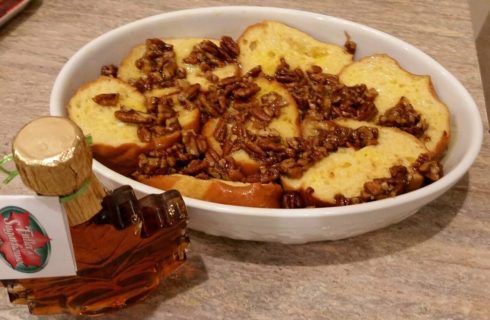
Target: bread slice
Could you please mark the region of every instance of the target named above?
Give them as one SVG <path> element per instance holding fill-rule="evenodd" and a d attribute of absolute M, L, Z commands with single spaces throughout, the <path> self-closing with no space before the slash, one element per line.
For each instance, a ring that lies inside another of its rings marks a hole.
<path fill-rule="evenodd" d="M 401 67 L 396 60 L 384 54 L 380 54 L 364 58 L 346 67 L 339 75 L 340 81 L 347 85 L 364 84 L 377 90 L 379 94 L 375 100 L 375 104 L 379 112 L 378 117 L 394 106 L 400 101 L 401 97 L 406 97 L 415 110 L 421 114 L 422 119 L 426 121 L 428 127 L 425 133 L 426 137 L 423 139 L 428 150 L 435 156 L 439 156 L 446 149 L 450 134 L 449 112 L 446 105 L 439 100 L 433 87 L 430 76 L 424 75 L 416 75 L 408 72 Z"/>
<path fill-rule="evenodd" d="M 263 96 L 271 92 L 275 92 L 281 96 L 286 100 L 287 106 L 282 107 L 279 117 L 273 119 L 266 128 L 260 130 L 254 127 L 252 121 L 245 122 L 245 128 L 254 134 L 261 135 L 265 135 L 272 134 L 281 136 L 284 139 L 293 137 L 297 137 L 301 135 L 300 118 L 298 107 L 294 99 L 285 88 L 275 81 L 268 80 L 264 78 L 258 78 L 254 81 L 259 85 L 260 90 L 257 94 L 258 101 Z M 255 159 L 251 158 L 247 152 L 242 149 L 232 152 L 231 156 L 244 173 L 251 174 L 258 172 L 260 164 Z M 219 119 L 214 118 L 209 120 L 203 127 L 202 133 L 206 138 L 209 146 L 220 155 L 224 154 L 218 141 L 214 137 L 214 133 Z"/>
<path fill-rule="evenodd" d="M 238 42 L 240 49 L 239 61 L 241 65 L 243 74 L 258 65 L 262 65 L 262 71 L 268 75 L 273 75 L 279 63 L 281 58 L 285 58 L 292 69 L 298 68 L 306 70 L 313 65 L 317 65 L 322 67 L 323 71 L 332 74 L 338 74 L 342 68 L 352 62 L 352 55 L 348 53 L 345 49 L 339 46 L 321 42 L 298 30 L 276 21 L 265 21 L 248 27 L 239 38 Z"/>
<path fill-rule="evenodd" d="M 76 123 L 86 135 L 91 135 L 93 143 L 92 151 L 95 159 L 119 172 L 126 174 L 131 170 L 135 168 L 137 164 L 137 155 L 147 149 L 146 144 L 141 142 L 137 134 L 137 126 L 133 124 L 123 123 L 114 116 L 114 112 L 124 106 L 139 111 L 146 112 L 145 97 L 133 87 L 126 83 L 115 78 L 102 76 L 81 86 L 70 100 L 67 107 L 68 117 Z M 112 106 L 103 106 L 95 102 L 93 98 L 100 94 L 107 94 L 110 93 L 115 93 L 120 95 L 116 105 Z"/>
<path fill-rule="evenodd" d="M 141 142 L 137 133 L 138 125 L 123 122 L 116 118 L 114 113 L 122 107 L 133 109 L 142 112 L 147 112 L 145 96 L 128 84 L 116 78 L 102 76 L 81 86 L 69 102 L 67 107 L 68 117 L 78 125 L 86 135 L 92 135 L 92 149 L 94 158 L 119 173 L 127 175 L 133 172 L 137 168 L 138 155 L 154 147 L 165 148 L 180 140 L 181 134 L 177 132 L 162 136 L 152 143 Z M 174 109 L 178 114 L 178 121 L 183 129 L 199 130 L 199 109 L 189 110 L 185 109 L 176 103 Z M 120 96 L 114 106 L 103 106 L 94 101 L 94 97 L 103 94 L 109 94 L 114 92 Z M 172 99 L 177 100 L 176 93 Z"/>
<path fill-rule="evenodd" d="M 278 82 L 260 77 L 255 80 L 255 83 L 260 87 L 260 91 L 256 94 L 259 101 L 261 97 L 269 93 L 274 92 L 278 94 L 286 100 L 288 106 L 282 107 L 279 117 L 273 119 L 266 129 L 261 131 L 254 129 L 251 123 L 245 125 L 246 127 L 254 133 L 261 135 L 269 133 L 274 133 L 279 135 L 283 138 L 297 137 L 301 135 L 300 118 L 298 107 L 295 100 L 285 88 L 281 86 Z"/>
<path fill-rule="evenodd" d="M 198 65 L 193 65 L 182 62 L 191 52 L 194 46 L 206 39 L 200 38 L 177 38 L 175 39 L 165 39 L 164 41 L 169 44 L 173 45 L 176 56 L 177 66 L 185 68 L 187 75 L 186 81 L 192 84 L 199 83 L 204 90 L 207 89 L 210 83 L 206 78 Z M 144 55 L 146 48 L 145 43 L 134 47 L 121 63 L 118 70 L 118 78 L 127 82 L 131 80 L 140 78 L 144 73 L 136 67 L 135 62 Z M 239 74 L 239 70 L 237 64 L 229 64 L 225 66 L 212 71 L 219 79 Z M 219 40 L 210 40 L 219 45 Z"/>
<path fill-rule="evenodd" d="M 280 200 L 282 193 L 282 189 L 278 184 L 270 183 L 266 184 L 254 183 L 246 183 L 226 181 L 217 179 L 203 180 L 188 175 L 173 174 L 175 175 L 160 175 L 147 178 L 141 177 L 137 180 L 143 183 L 163 190 L 176 189 L 184 196 L 192 198 L 225 204 L 253 207 L 276 208 L 280 207 Z"/>
<path fill-rule="evenodd" d="M 337 124 L 355 129 L 361 126 L 377 127 L 379 131 L 378 144 L 364 147 L 358 150 L 351 148 L 341 148 L 336 152 L 329 155 L 309 168 L 300 179 L 293 179 L 285 177 L 280 177 L 285 190 L 300 191 L 311 205 L 335 205 L 335 195 L 340 194 L 348 198 L 360 196 L 365 183 L 374 179 L 390 177 L 390 168 L 399 165 L 410 168 L 420 155 L 427 152 L 424 144 L 413 136 L 396 128 L 380 127 L 370 123 L 351 120 L 337 120 Z M 307 188 L 313 188 L 313 193 L 308 192 Z"/>

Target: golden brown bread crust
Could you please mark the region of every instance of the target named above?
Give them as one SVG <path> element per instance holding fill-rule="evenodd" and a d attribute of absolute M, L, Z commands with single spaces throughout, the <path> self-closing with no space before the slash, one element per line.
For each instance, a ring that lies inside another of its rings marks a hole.
<path fill-rule="evenodd" d="M 254 183 L 232 183 L 217 179 L 201 180 L 190 176 L 180 175 L 160 175 L 147 178 L 140 177 L 138 181 L 143 183 L 163 190 L 176 189 L 183 195 L 189 197 L 219 203 L 232 205 L 256 207 L 271 208 L 279 208 L 282 189 L 278 184 L 270 183 L 266 184 Z"/>
<path fill-rule="evenodd" d="M 177 142 L 181 137 L 181 133 L 178 131 L 157 138 L 151 143 L 143 145 L 139 145 L 132 143 L 128 143 L 117 146 L 113 146 L 102 144 L 93 144 L 92 149 L 94 158 L 106 166 L 119 173 L 128 176 L 136 170 L 138 166 L 138 156 L 142 153 L 152 150 L 156 148 L 165 149 Z"/>
<path fill-rule="evenodd" d="M 138 163 L 138 155 L 146 151 L 151 149 L 147 146 L 141 146 L 127 143 L 116 147 L 108 145 L 99 145 L 97 144 L 92 146 L 93 157 L 107 167 L 123 175 L 129 175 L 136 170 Z"/>

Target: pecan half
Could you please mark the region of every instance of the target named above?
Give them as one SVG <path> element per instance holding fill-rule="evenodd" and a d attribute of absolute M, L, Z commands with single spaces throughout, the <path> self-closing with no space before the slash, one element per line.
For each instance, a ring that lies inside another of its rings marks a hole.
<path fill-rule="evenodd" d="M 228 62 L 232 62 L 239 56 L 240 52 L 239 46 L 238 45 L 231 37 L 227 36 L 223 36 L 220 42 L 220 46 L 222 50 L 225 54 Z"/>
<path fill-rule="evenodd" d="M 99 73 L 103 76 L 107 76 L 116 78 L 117 76 L 118 71 L 118 67 L 112 64 L 108 65 L 105 65 L 101 67 L 101 72 Z"/>
<path fill-rule="evenodd" d="M 150 114 L 141 112 L 131 109 L 122 109 L 120 110 L 119 110 L 114 113 L 115 117 L 121 121 L 128 123 L 143 124 L 148 124 L 154 121 L 154 117 Z"/>
<path fill-rule="evenodd" d="M 109 107 L 117 106 L 119 99 L 119 93 L 102 93 L 104 94 L 99 94 L 93 97 L 92 100 L 98 104 L 102 106 L 111 106 Z"/>
<path fill-rule="evenodd" d="M 291 191 L 287 192 L 284 192 L 281 198 L 281 207 L 284 208 L 304 208 L 305 206 L 305 202 L 300 193 L 298 192 Z"/>

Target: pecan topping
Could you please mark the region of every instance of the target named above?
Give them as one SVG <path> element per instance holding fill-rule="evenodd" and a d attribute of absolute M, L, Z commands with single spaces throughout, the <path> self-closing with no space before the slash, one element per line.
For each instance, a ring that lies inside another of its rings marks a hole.
<path fill-rule="evenodd" d="M 294 192 L 284 192 L 281 199 L 281 207 L 284 208 L 304 208 L 305 206 L 305 202 L 302 197 L 300 193 L 296 192 L 292 191 Z"/>
<path fill-rule="evenodd" d="M 346 42 L 344 43 L 344 47 L 348 53 L 352 54 L 353 55 L 355 54 L 357 47 L 357 46 L 356 42 L 353 41 L 350 36 L 347 32 L 345 32 L 346 38 Z"/>
<path fill-rule="evenodd" d="M 179 95 L 179 101 L 192 100 L 193 100 L 196 98 L 200 91 L 201 87 L 199 83 L 197 83 L 186 87 Z"/>
<path fill-rule="evenodd" d="M 423 137 L 424 133 L 428 126 L 426 122 L 416 110 L 412 106 L 407 98 L 401 97 L 400 101 L 393 107 L 387 110 L 384 114 L 380 116 L 378 123 L 383 126 L 396 127 L 402 130 L 412 134 L 417 137 Z"/>
<path fill-rule="evenodd" d="M 394 166 L 390 168 L 390 178 L 379 178 L 365 183 L 361 195 L 357 197 L 347 198 L 341 194 L 337 194 L 335 197 L 335 205 L 341 206 L 346 205 L 357 204 L 363 202 L 378 200 L 396 196 L 405 192 L 409 191 L 410 185 L 410 175 L 407 168 L 403 166 Z"/>
<path fill-rule="evenodd" d="M 229 62 L 234 62 L 239 55 L 240 54 L 240 50 L 238 45 L 231 37 L 227 36 L 223 36 L 221 39 L 220 44 L 221 49 L 225 56 L 226 56 L 226 60 Z"/>
<path fill-rule="evenodd" d="M 402 166 L 393 166 L 390 170 L 391 178 L 383 178 L 375 179 L 371 181 L 364 184 L 364 189 L 361 195 L 364 201 L 375 200 L 383 199 L 389 197 L 393 197 L 406 191 L 406 189 L 408 182 L 408 171 L 406 167 Z"/>
<path fill-rule="evenodd" d="M 185 70 L 181 68 L 178 68 L 174 51 L 172 46 L 157 38 L 147 39 L 145 43 L 146 51 L 142 57 L 135 61 L 135 66 L 144 74 L 140 78 L 131 80 L 130 84 L 136 87 L 141 92 L 148 91 L 154 88 L 163 88 L 170 87 L 175 85 L 175 80 L 185 78 Z"/>
<path fill-rule="evenodd" d="M 439 161 L 431 160 L 429 154 L 421 154 L 418 158 L 412 167 L 420 173 L 420 174 L 431 182 L 438 180 L 443 176 L 443 170 L 442 166 Z"/>
<path fill-rule="evenodd" d="M 152 137 L 152 133 L 151 132 L 147 127 L 141 126 L 139 128 L 138 126 L 137 132 L 138 138 L 143 142 L 150 142 Z"/>
<path fill-rule="evenodd" d="M 132 109 L 122 109 L 115 112 L 115 117 L 121 121 L 128 123 L 141 124 L 147 124 L 152 122 L 154 118 L 153 116 L 147 113 L 140 112 Z"/>
<path fill-rule="evenodd" d="M 192 156 L 198 156 L 205 153 L 207 150 L 207 144 L 206 140 L 203 136 L 194 134 L 194 131 L 191 130 L 184 133 L 182 138 L 185 148 L 186 152 Z"/>
<path fill-rule="evenodd" d="M 100 72 L 102 76 L 107 76 L 116 78 L 117 76 L 118 71 L 118 67 L 112 64 L 108 65 L 105 65 L 101 67 L 101 72 Z"/>
<path fill-rule="evenodd" d="M 119 98 L 119 93 L 102 93 L 104 94 L 99 94 L 93 97 L 92 100 L 98 104 L 102 106 L 115 106 L 118 104 Z"/>
<path fill-rule="evenodd" d="M 220 42 L 219 46 L 209 40 L 204 40 L 195 46 L 189 55 L 183 61 L 190 64 L 199 65 L 200 69 L 205 72 L 215 69 L 217 67 L 222 67 L 229 63 L 235 63 L 239 53 L 239 46 L 231 37 L 223 36 Z"/>
<path fill-rule="evenodd" d="M 355 149 L 359 149 L 369 145 L 378 145 L 378 130 L 379 129 L 365 126 L 361 126 L 352 132 L 349 138 L 348 145 L 354 147 Z"/>
<path fill-rule="evenodd" d="M 201 173 L 207 168 L 209 167 L 209 163 L 205 160 L 193 160 L 183 169 L 182 173 L 190 175 L 195 175 Z"/>
<path fill-rule="evenodd" d="M 281 61 L 275 72 L 275 79 L 279 82 L 283 83 L 296 101 L 301 110 L 303 117 L 309 110 L 314 110 L 323 116 L 324 120 L 330 120 L 339 117 L 350 118 L 358 120 L 370 120 L 377 114 L 377 110 L 374 104 L 374 100 L 377 95 L 376 89 L 369 89 L 364 85 L 358 85 L 351 87 L 346 86 L 340 83 L 337 76 L 323 73 L 321 67 L 317 66 L 313 66 L 305 73 L 300 69 L 291 70 L 285 59 L 281 59 Z"/>
<path fill-rule="evenodd" d="M 262 67 L 259 65 L 258 65 L 248 71 L 245 75 L 247 77 L 255 78 L 259 76 L 262 72 Z"/>

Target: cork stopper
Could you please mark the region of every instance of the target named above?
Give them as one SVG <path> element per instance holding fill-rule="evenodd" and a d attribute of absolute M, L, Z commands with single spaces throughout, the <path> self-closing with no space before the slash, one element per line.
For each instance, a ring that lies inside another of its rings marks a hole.
<path fill-rule="evenodd" d="M 90 149 L 80 128 L 67 118 L 57 117 L 44 117 L 32 121 L 23 127 L 18 133 L 13 142 L 13 153 L 14 161 L 24 184 L 40 195 L 65 197 L 62 202 L 71 226 L 85 222 L 102 209 L 101 202 L 106 193 L 104 189 L 91 170 L 92 158 Z"/>

